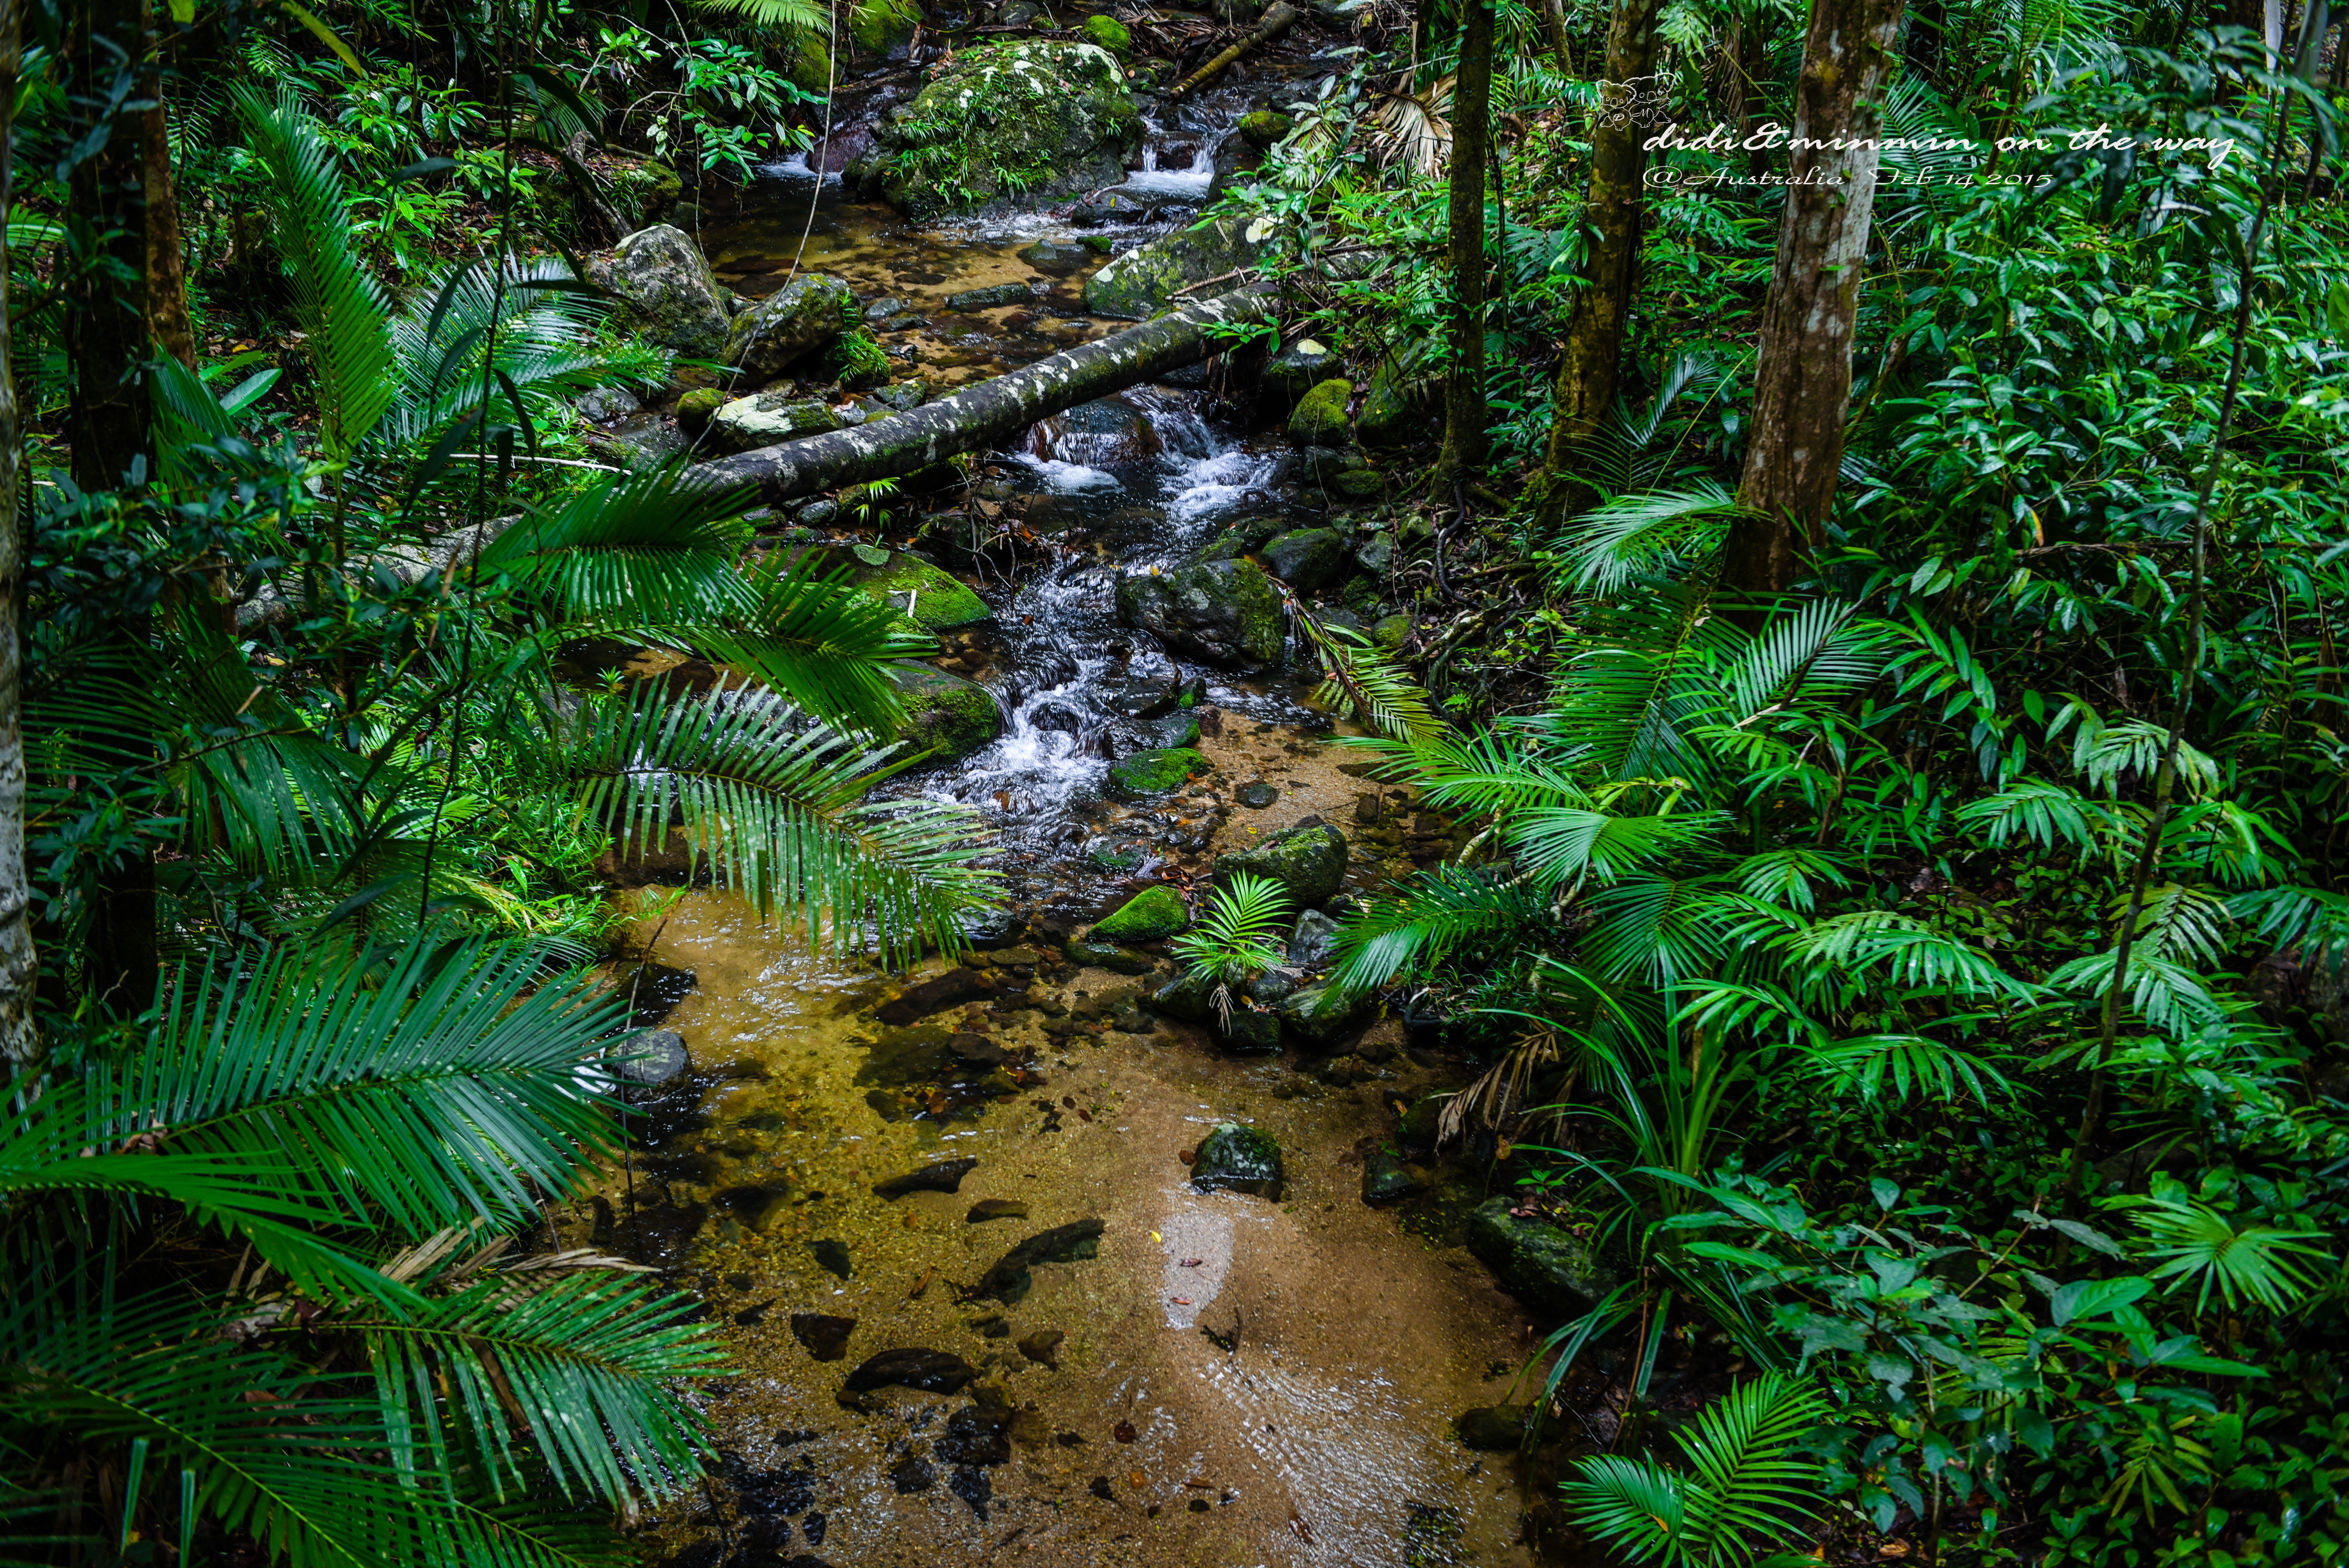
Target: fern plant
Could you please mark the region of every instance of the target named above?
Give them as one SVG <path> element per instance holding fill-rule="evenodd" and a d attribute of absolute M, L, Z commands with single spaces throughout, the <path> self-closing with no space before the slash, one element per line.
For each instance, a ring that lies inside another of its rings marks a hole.
<path fill-rule="evenodd" d="M 1582 1528 L 1634 1563 L 1657 1563 L 1668 1568 L 1742 1568 L 1775 1559 L 1772 1549 L 1792 1542 L 1821 1511 L 1822 1466 L 1799 1455 L 1800 1439 L 1827 1415 L 1826 1402 L 1806 1380 L 1773 1373 L 1741 1385 L 1699 1413 L 1693 1429 L 1675 1435 L 1682 1463 L 1671 1468 L 1651 1459 L 1606 1454 L 1578 1461 L 1578 1477 L 1562 1484 L 1569 1514 Z"/>
<path fill-rule="evenodd" d="M 1193 928 L 1170 943 L 1171 951 L 1190 966 L 1191 974 L 1214 985 L 1210 1002 L 1227 1026 L 1233 988 L 1280 962 L 1284 952 L 1276 940 L 1290 914 L 1291 900 L 1282 884 L 1270 878 L 1243 872 L 1214 890 Z"/>

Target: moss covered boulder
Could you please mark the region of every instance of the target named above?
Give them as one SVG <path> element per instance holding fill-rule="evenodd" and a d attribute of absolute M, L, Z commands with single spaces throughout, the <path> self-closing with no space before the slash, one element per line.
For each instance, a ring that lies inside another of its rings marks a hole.
<path fill-rule="evenodd" d="M 1612 1282 L 1586 1243 L 1566 1230 L 1539 1220 L 1513 1213 L 1518 1200 L 1506 1196 L 1489 1199 L 1471 1214 L 1466 1237 L 1467 1249 L 1493 1270 L 1505 1288 L 1535 1311 L 1562 1318 L 1587 1313 L 1611 1287 Z"/>
<path fill-rule="evenodd" d="M 1129 573 L 1121 579 L 1115 594 L 1123 624 L 1151 633 L 1172 653 L 1228 669 L 1254 669 L 1273 665 L 1281 659 L 1285 639 L 1284 612 L 1278 593 L 1261 568 L 1246 559 L 1200 562 L 1172 570 Z"/>
<path fill-rule="evenodd" d="M 1078 30 L 1087 40 L 1121 57 L 1131 52 L 1133 46 L 1130 31 L 1112 16 L 1104 13 L 1089 16 Z"/>
<path fill-rule="evenodd" d="M 1285 1174 L 1282 1152 L 1277 1138 L 1261 1128 L 1226 1121 L 1216 1126 L 1197 1146 L 1190 1169 L 1192 1186 L 1202 1191 L 1232 1190 L 1277 1199 Z"/>
<path fill-rule="evenodd" d="M 627 222 L 642 225 L 662 221 L 672 211 L 683 192 L 682 180 L 671 167 L 653 159 L 621 156 L 615 158 L 608 173 L 609 204 Z"/>
<path fill-rule="evenodd" d="M 648 342 L 698 357 L 717 358 L 726 347 L 730 322 L 724 294 L 693 239 L 683 232 L 665 224 L 657 224 L 625 237 L 611 250 L 590 257 L 585 265 L 588 281 L 608 291 L 617 300 L 616 324 Z"/>
<path fill-rule="evenodd" d="M 1144 321 L 1174 309 L 1178 291 L 1255 264 L 1261 258 L 1271 232 L 1270 220 L 1219 220 L 1200 229 L 1181 229 L 1154 240 L 1104 265 L 1085 282 L 1083 296 L 1087 309 L 1096 315 Z"/>
<path fill-rule="evenodd" d="M 1327 982 L 1294 991 L 1280 1001 L 1277 1009 L 1284 1025 L 1293 1034 L 1316 1046 L 1326 1047 L 1368 1021 L 1373 1009 L 1373 999 L 1361 992 L 1341 990 Z"/>
<path fill-rule="evenodd" d="M 1217 882 L 1226 882 L 1242 873 L 1269 878 L 1280 883 L 1298 910 L 1319 906 L 1341 889 L 1349 863 L 1349 846 L 1345 836 L 1335 827 L 1326 823 L 1293 829 L 1273 836 L 1250 849 L 1216 855 L 1212 871 Z"/>
<path fill-rule="evenodd" d="M 1427 420 L 1429 400 L 1421 390 L 1410 387 L 1390 368 L 1382 368 L 1374 375 L 1365 393 L 1355 428 L 1360 438 L 1365 444 L 1385 448 L 1402 447 L 1436 433 Z"/>
<path fill-rule="evenodd" d="M 1354 391 L 1351 383 L 1341 378 L 1330 378 L 1314 385 L 1299 401 L 1289 420 L 1287 430 L 1292 440 L 1302 446 L 1342 447 L 1350 441 L 1351 428 L 1347 410 Z"/>
<path fill-rule="evenodd" d="M 1143 942 L 1158 940 L 1178 934 L 1189 926 L 1189 917 L 1181 896 L 1175 890 L 1162 885 L 1147 888 L 1093 926 L 1090 934 L 1094 941 Z"/>
<path fill-rule="evenodd" d="M 1293 530 L 1268 541 L 1262 552 L 1274 574 L 1294 589 L 1309 592 L 1331 585 L 1351 574 L 1353 564 L 1347 539 L 1329 528 Z"/>
<path fill-rule="evenodd" d="M 990 617 L 992 610 L 972 589 L 937 567 L 908 552 L 882 552 L 886 558 L 878 565 L 855 556 L 854 579 L 859 589 L 887 603 L 923 630 L 934 632 L 974 624 Z"/>
<path fill-rule="evenodd" d="M 911 101 L 885 119 L 876 136 L 877 158 L 873 167 L 882 197 L 907 217 L 923 222 L 1014 196 L 1032 200 L 1096 189 L 1117 181 L 1143 134 L 1141 117 L 1116 57 L 1095 42 L 1024 40 L 987 45 L 968 51 Z"/>
<path fill-rule="evenodd" d="M 709 442 L 726 452 L 740 452 L 839 429 L 841 423 L 831 408 L 819 399 L 801 398 L 788 393 L 764 393 L 724 402 L 707 420 Z"/>
<path fill-rule="evenodd" d="M 1001 716 L 990 693 L 974 683 L 924 665 L 900 665 L 895 667 L 905 712 L 895 737 L 905 749 L 900 755 L 926 754 L 925 760 L 931 764 L 967 758 L 992 743 L 1001 734 Z"/>
<path fill-rule="evenodd" d="M 1103 785 L 1104 793 L 1116 799 L 1133 801 L 1177 789 L 1190 778 L 1212 770 L 1212 764 L 1202 752 L 1187 748 L 1169 748 L 1141 751 L 1112 766 Z"/>
<path fill-rule="evenodd" d="M 846 280 L 822 273 L 802 273 L 735 318 L 725 341 L 725 358 L 755 382 L 775 378 L 792 365 L 832 346 L 857 321 L 854 295 Z"/>
<path fill-rule="evenodd" d="M 720 390 L 711 387 L 698 387 L 688 391 L 679 397 L 674 411 L 676 420 L 680 428 L 692 435 L 699 435 L 708 428 L 716 413 L 729 400 Z"/>
<path fill-rule="evenodd" d="M 853 43 L 861 54 L 884 57 L 909 43 L 923 17 L 916 0 L 864 0 L 848 12 L 847 26 Z"/>

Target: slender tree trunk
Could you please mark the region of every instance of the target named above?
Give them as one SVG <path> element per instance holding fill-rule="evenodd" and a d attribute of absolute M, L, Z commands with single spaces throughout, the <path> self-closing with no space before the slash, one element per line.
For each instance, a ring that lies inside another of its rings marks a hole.
<path fill-rule="evenodd" d="M 102 148 L 71 170 L 72 223 L 77 241 L 103 264 L 85 268 L 66 309 L 66 342 L 74 377 L 67 426 L 73 480 L 87 492 L 109 491 L 151 479 L 153 463 L 147 287 L 149 270 L 145 112 L 116 113 Z M 102 878 L 96 895 L 85 976 L 88 993 L 117 1016 L 133 1016 L 152 1003 L 159 970 L 153 851 L 142 848 Z M 70 88 L 78 103 L 107 105 L 124 69 L 137 73 L 129 98 L 152 98 L 156 89 L 145 0 L 93 0 L 84 9 L 71 45 Z M 144 625 L 125 625 L 126 637 L 144 638 Z"/>
<path fill-rule="evenodd" d="M 1795 580 L 1798 548 L 1817 546 L 1836 489 L 1850 385 L 1852 340 L 1874 198 L 1877 149 L 1808 145 L 1845 139 L 1872 141 L 1879 136 L 1882 94 L 1895 57 L 1902 0 L 1814 0 L 1798 97 L 1788 191 L 1771 286 L 1760 329 L 1756 393 L 1739 500 L 1744 514 L 1733 526 L 1724 554 L 1723 583 L 1732 589 L 1775 593 Z"/>
<path fill-rule="evenodd" d="M 1486 443 L 1485 324 L 1485 268 L 1484 217 L 1495 29 L 1494 0 L 1467 0 L 1453 98 L 1453 141 L 1449 176 L 1448 231 L 1454 303 L 1450 329 L 1452 364 L 1445 388 L 1446 428 L 1435 476 L 1439 488 L 1461 478 L 1483 462 Z"/>
<path fill-rule="evenodd" d="M 197 353 L 186 294 L 183 239 L 172 173 L 165 108 L 160 98 L 141 120 L 142 191 L 146 220 L 144 278 L 144 305 L 151 342 L 191 370 L 196 367 Z"/>
<path fill-rule="evenodd" d="M 1543 15 L 1550 46 L 1561 74 L 1570 77 L 1574 75 L 1569 30 L 1563 0 L 1544 0 Z"/>
<path fill-rule="evenodd" d="M 1616 0 L 1608 36 L 1607 80 L 1593 136 L 1591 169 L 1583 222 L 1588 235 L 1588 284 L 1576 296 L 1568 322 L 1557 384 L 1547 460 L 1551 511 L 1580 509 L 1563 493 L 1578 453 L 1616 398 L 1640 251 L 1648 128 L 1638 124 L 1631 100 L 1645 86 L 1635 81 L 1651 74 L 1661 0 Z"/>
<path fill-rule="evenodd" d="M 21 634 L 24 546 L 20 500 L 22 427 L 11 362 L 11 311 L 5 234 L 0 234 L 0 1061 L 22 1063 L 30 1059 L 36 1047 L 33 1008 L 38 967 L 32 936 L 25 851 L 25 764 L 21 723 Z M 21 61 L 23 0 L 0 0 L 0 212 L 6 212 L 13 195 L 12 121 Z"/>

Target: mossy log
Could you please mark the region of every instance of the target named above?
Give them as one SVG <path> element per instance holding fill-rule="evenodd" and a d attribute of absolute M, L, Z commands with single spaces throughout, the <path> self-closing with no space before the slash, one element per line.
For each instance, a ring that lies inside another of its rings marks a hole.
<path fill-rule="evenodd" d="M 905 474 L 1010 438 L 1042 418 L 1148 381 L 1210 356 L 1222 346 L 1212 328 L 1271 319 L 1275 304 L 1268 286 L 1254 285 L 1201 301 L 1128 330 L 1061 352 L 1012 374 L 980 382 L 914 410 L 850 428 L 765 447 L 696 466 L 694 478 L 719 486 L 750 485 L 770 502 Z"/>

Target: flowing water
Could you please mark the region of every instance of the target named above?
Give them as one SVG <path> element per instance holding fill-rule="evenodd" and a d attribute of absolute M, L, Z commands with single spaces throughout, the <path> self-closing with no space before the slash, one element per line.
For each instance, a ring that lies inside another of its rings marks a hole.
<path fill-rule="evenodd" d="M 1007 721 L 994 746 L 897 787 L 977 807 L 998 835 L 1014 910 L 1037 923 L 980 977 L 994 987 L 905 1028 L 873 1016 L 908 979 L 806 955 L 721 892 L 645 891 L 636 934 L 652 991 L 691 985 L 665 1020 L 688 1045 L 690 1075 L 643 1098 L 632 1156 L 595 1202 L 568 1215 L 563 1243 L 616 1248 L 660 1267 L 719 1321 L 738 1370 L 698 1393 L 724 1459 L 710 1489 L 647 1523 L 657 1560 L 693 1565 L 963 1563 L 1526 1564 L 1517 1458 L 1468 1451 L 1447 1430 L 1460 1410 L 1499 1401 L 1532 1326 L 1455 1243 L 1464 1196 L 1382 1212 L 1361 1202 L 1361 1161 L 1391 1140 L 1398 1109 L 1457 1078 L 1381 1022 L 1334 1078 L 1311 1058 L 1228 1057 L 1197 1029 L 1137 1014 L 1133 1001 L 1169 975 L 1052 974 L 1043 940 L 1164 874 L 1315 815 L 1350 825 L 1360 790 L 1294 684 L 1247 683 L 1179 664 L 1114 615 L 1117 573 L 1174 562 L 1232 518 L 1278 512 L 1278 444 L 1216 425 L 1195 394 L 1161 387 L 1048 421 L 996 462 L 994 484 L 1042 535 L 1042 546 L 984 591 L 998 612 L 978 655 Z M 809 222 L 806 266 L 846 275 L 864 297 L 899 296 L 934 323 L 905 337 L 938 382 L 992 373 L 1116 325 L 1081 319 L 1072 275 L 1030 306 L 958 317 L 938 310 L 944 294 L 1032 274 L 1014 253 L 1053 226 L 1035 217 L 916 232 L 828 191 L 807 214 L 813 178 L 802 164 L 706 246 L 746 294 L 772 286 Z M 1143 715 L 1195 679 L 1222 725 L 1201 740 L 1217 771 L 1169 801 L 1127 809 L 1100 797 L 1107 759 L 1147 742 Z M 1286 1150 L 1287 1186 L 1278 1198 L 1193 1191 L 1182 1156 L 1225 1119 L 1271 1130 Z M 959 1357 L 978 1380 L 948 1396 L 889 1387 L 841 1402 L 852 1369 L 895 1348 Z M 1031 1265 L 1029 1289 L 972 1295 L 1016 1243 L 1085 1220 L 1099 1233 Z M 1195 201 L 1211 155 L 1197 139 L 1151 159 L 1134 183 Z M 977 1161 L 955 1190 L 876 1195 L 886 1179 L 959 1158 Z M 936 1066 L 955 1051 L 993 1065 L 975 1086 Z M 1274 784 L 1272 807 L 1235 810 L 1237 784 Z"/>

